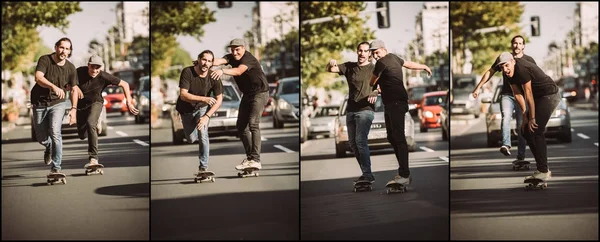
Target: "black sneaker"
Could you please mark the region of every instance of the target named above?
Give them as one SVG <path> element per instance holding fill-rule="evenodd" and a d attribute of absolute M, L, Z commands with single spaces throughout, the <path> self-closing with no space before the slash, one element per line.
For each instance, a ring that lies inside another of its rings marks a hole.
<path fill-rule="evenodd" d="M 356 183 L 360 181 L 367 181 L 373 183 L 375 181 L 374 177 L 369 177 L 362 175 L 360 177 L 353 181 Z"/>
<path fill-rule="evenodd" d="M 46 150 L 44 153 L 44 161 L 46 165 L 50 165 L 52 162 L 52 154 L 51 150 Z"/>
<path fill-rule="evenodd" d="M 59 171 L 58 169 L 54 167 L 50 169 L 52 170 L 49 172 L 54 173 L 60 173 L 60 169 Z"/>
<path fill-rule="evenodd" d="M 500 152 L 506 156 L 510 156 L 511 154 L 509 149 L 510 148 L 504 145 L 500 148 Z"/>
<path fill-rule="evenodd" d="M 207 169 L 200 166 L 199 167 L 198 173 L 199 172 L 200 173 L 201 172 L 205 172 Z"/>

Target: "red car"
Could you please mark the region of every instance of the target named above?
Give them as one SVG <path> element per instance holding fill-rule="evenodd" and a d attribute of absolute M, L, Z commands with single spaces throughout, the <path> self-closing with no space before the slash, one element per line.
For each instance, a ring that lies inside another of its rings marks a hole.
<path fill-rule="evenodd" d="M 419 105 L 420 131 L 426 133 L 429 128 L 437 128 L 441 127 L 441 120 L 440 115 L 442 111 L 442 107 L 439 105 L 445 102 L 447 91 L 436 91 L 432 92 L 428 92 L 424 94 Z"/>
<path fill-rule="evenodd" d="M 105 106 L 107 111 L 107 113 L 116 112 L 121 112 L 122 115 L 125 115 L 128 111 L 127 105 L 126 105 L 125 101 L 125 97 L 122 88 L 118 86 L 114 86 L 110 85 L 112 86 L 107 86 L 104 91 L 103 96 L 105 92 L 106 94 L 104 97 L 106 100 Z"/>

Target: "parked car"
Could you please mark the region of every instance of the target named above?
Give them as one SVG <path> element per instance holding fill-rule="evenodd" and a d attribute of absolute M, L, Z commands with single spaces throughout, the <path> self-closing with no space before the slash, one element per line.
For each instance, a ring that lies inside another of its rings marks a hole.
<path fill-rule="evenodd" d="M 273 95 L 275 94 L 277 85 L 276 83 L 269 83 L 269 98 L 265 107 L 263 111 L 262 116 L 268 116 L 272 115 L 273 109 Z"/>
<path fill-rule="evenodd" d="M 212 116 L 209 122 L 208 132 L 210 137 L 227 136 L 238 136 L 236 125 L 238 114 L 238 110 L 241 99 L 241 97 L 234 83 L 228 82 L 223 82 L 223 101 L 220 107 Z M 181 144 L 184 140 L 184 133 L 180 115 L 178 111 L 175 109 L 175 105 L 172 105 L 170 112 L 172 127 L 172 138 L 174 144 Z M 210 94 L 213 98 L 214 95 Z"/>
<path fill-rule="evenodd" d="M 77 134 L 77 125 L 69 125 L 69 118 L 68 114 L 70 110 L 71 104 L 70 96 L 70 92 L 66 91 L 65 94 L 66 103 L 64 104 L 67 109 L 65 109 L 65 113 L 63 117 L 61 129 L 63 135 L 68 134 Z M 104 105 L 103 107 L 98 122 L 100 128 L 98 131 L 98 136 L 107 136 L 107 111 Z M 31 109 L 31 105 L 29 101 L 27 101 L 27 107 L 29 110 L 29 116 L 31 121 L 30 126 L 31 124 L 31 137 L 32 141 L 37 141 L 36 132 L 34 126 L 33 110 Z M 106 105 L 107 100 L 104 98 L 104 102 Z"/>
<path fill-rule="evenodd" d="M 450 136 L 449 129 L 450 123 L 450 119 L 448 118 L 450 113 L 448 109 L 449 109 L 449 104 L 451 100 L 451 92 L 447 91 L 446 94 L 446 98 L 445 98 L 443 103 L 439 104 L 442 109 L 440 113 L 441 124 L 442 134 L 442 140 L 446 141 L 448 140 Z"/>
<path fill-rule="evenodd" d="M 300 116 L 300 83 L 298 75 L 293 77 L 283 78 L 277 81 L 277 88 L 273 98 L 274 109 L 273 110 L 273 128 L 283 128 L 284 123 L 294 123 L 299 122 Z"/>
<path fill-rule="evenodd" d="M 135 123 L 137 124 L 144 123 L 146 119 L 150 117 L 150 76 L 142 76 L 139 81 L 140 84 L 133 94 L 133 97 L 136 109 L 139 109 L 139 114 L 135 116 Z"/>
<path fill-rule="evenodd" d="M 121 87 L 113 85 L 109 85 L 104 89 L 103 94 L 104 97 L 107 101 L 105 105 L 107 112 L 111 113 L 114 112 L 119 112 L 122 114 L 120 115 L 125 115 L 128 111 L 128 110 L 123 90 Z"/>
<path fill-rule="evenodd" d="M 546 138 L 555 138 L 563 142 L 570 143 L 572 140 L 570 116 L 570 111 L 567 105 L 565 98 L 562 98 L 552 115 L 546 127 Z M 500 109 L 500 104 L 501 100 L 500 93 L 503 85 L 498 85 L 496 89 L 493 97 L 491 100 L 488 98 L 482 99 L 482 102 L 491 104 L 486 115 L 487 139 L 487 147 L 493 147 L 500 146 L 500 142 L 502 139 L 501 127 L 502 115 Z M 511 120 L 511 140 L 517 140 L 517 134 L 516 115 L 522 115 L 513 112 L 513 116 Z"/>
<path fill-rule="evenodd" d="M 452 91 L 453 99 L 451 103 L 451 113 L 454 115 L 458 114 L 461 115 L 469 115 L 471 114 L 475 116 L 475 118 L 479 118 L 481 111 L 481 104 L 479 100 L 473 97 L 471 93 L 474 89 L 476 85 L 476 76 L 472 74 L 464 75 L 466 74 L 453 74 L 453 84 Z"/>
<path fill-rule="evenodd" d="M 326 105 L 324 106 L 319 106 L 312 114 L 310 118 L 310 126 L 308 126 L 308 139 L 313 138 L 319 135 L 324 135 L 328 137 L 333 137 L 334 134 L 335 120 L 339 113 L 339 105 Z"/>
<path fill-rule="evenodd" d="M 374 117 L 368 137 L 368 143 L 371 150 L 390 148 L 393 148 L 387 139 L 387 134 L 384 115 L 384 108 L 380 94 L 375 104 Z M 351 151 L 348 141 L 348 136 L 346 122 L 346 108 L 348 100 L 347 97 L 341 106 L 339 114 L 335 120 L 334 141 L 335 143 L 336 157 L 340 158 L 345 156 L 347 151 Z M 411 152 L 416 150 L 416 143 L 414 137 L 414 122 L 409 112 L 406 112 L 405 117 L 405 134 L 408 148 Z"/>
<path fill-rule="evenodd" d="M 419 106 L 420 132 L 427 132 L 431 128 L 437 128 L 441 127 L 441 115 L 442 107 L 439 105 L 445 102 L 446 95 L 447 91 L 437 91 L 433 92 L 429 92 L 424 94 L 421 102 Z"/>
<path fill-rule="evenodd" d="M 571 102 L 576 101 L 579 99 L 584 98 L 584 89 L 579 87 L 577 80 L 574 76 L 563 76 L 558 80 L 557 84 L 560 88 L 562 91 L 562 96 L 567 99 L 567 101 Z"/>

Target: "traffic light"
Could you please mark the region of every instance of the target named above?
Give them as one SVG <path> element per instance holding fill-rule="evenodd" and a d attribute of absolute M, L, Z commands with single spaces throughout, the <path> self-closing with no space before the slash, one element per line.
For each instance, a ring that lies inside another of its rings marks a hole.
<path fill-rule="evenodd" d="M 218 4 L 218 8 L 231 8 L 232 6 L 232 2 L 230 1 L 218 1 L 217 6 Z"/>
<path fill-rule="evenodd" d="M 389 2 L 387 1 L 379 1 L 377 2 L 376 3 L 376 7 L 377 9 L 382 8 L 386 8 L 385 10 L 379 11 L 377 13 L 378 28 L 389 28 L 390 26 Z"/>
<path fill-rule="evenodd" d="M 531 32 L 532 36 L 540 36 L 540 21 L 539 16 L 532 16 L 530 20 L 531 20 Z"/>

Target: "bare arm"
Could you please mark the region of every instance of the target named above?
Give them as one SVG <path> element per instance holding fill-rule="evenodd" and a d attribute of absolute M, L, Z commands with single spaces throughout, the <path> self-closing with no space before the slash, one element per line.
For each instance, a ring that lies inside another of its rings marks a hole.
<path fill-rule="evenodd" d="M 245 64 L 240 64 L 239 66 L 235 68 L 225 69 L 221 69 L 221 71 L 225 74 L 232 76 L 239 76 L 243 74 L 244 72 L 248 70 L 248 66 L 244 65 Z"/>
<path fill-rule="evenodd" d="M 532 92 L 531 85 L 531 81 L 528 82 L 522 85 L 523 86 L 523 90 L 525 93 L 525 100 L 529 109 L 529 119 L 531 120 L 535 119 L 535 104 Z"/>
<path fill-rule="evenodd" d="M 328 72 L 337 73 L 339 73 L 339 68 L 337 64 L 336 60 L 333 59 L 328 63 L 326 68 Z"/>
<path fill-rule="evenodd" d="M 476 98 L 479 94 L 479 92 L 482 86 L 490 80 L 490 78 L 497 72 L 492 68 L 490 68 L 484 73 L 480 81 L 475 88 L 472 93 L 473 97 Z"/>
<path fill-rule="evenodd" d="M 372 76 L 369 83 L 370 86 L 374 86 L 377 82 L 379 78 L 379 76 L 372 75 Z"/>
<path fill-rule="evenodd" d="M 511 84 L 510 86 L 512 90 L 514 96 L 523 113 L 519 115 L 523 115 L 526 111 L 527 110 L 525 101 L 524 96 L 524 95 L 518 85 L 515 84 Z"/>
<path fill-rule="evenodd" d="M 204 102 L 212 105 L 216 100 L 210 97 L 206 97 L 190 94 L 188 89 L 180 88 L 180 95 L 182 100 L 186 102 L 190 103 L 194 105 L 199 102 Z"/>
<path fill-rule="evenodd" d="M 122 88 L 124 92 L 126 100 L 128 103 L 132 101 L 132 99 L 130 93 L 130 88 L 128 83 L 122 80 L 121 79 L 118 85 L 118 86 Z"/>
<path fill-rule="evenodd" d="M 223 97 L 223 96 L 224 95 L 220 94 L 216 96 L 216 102 L 200 119 L 197 125 L 197 129 L 202 130 L 208 125 L 208 121 L 213 114 L 218 110 L 221 105 Z"/>
<path fill-rule="evenodd" d="M 403 67 L 414 70 L 424 70 L 428 72 L 429 76 L 433 75 L 430 69 L 427 65 L 417 63 L 408 61 L 405 61 L 403 65 Z"/>
<path fill-rule="evenodd" d="M 58 95 L 59 99 L 63 99 L 65 96 L 65 94 L 63 90 L 59 87 L 50 82 L 49 80 L 45 78 L 44 73 L 40 71 L 36 71 L 35 75 L 35 79 L 36 83 L 45 88 L 46 88 L 50 89 Z"/>

